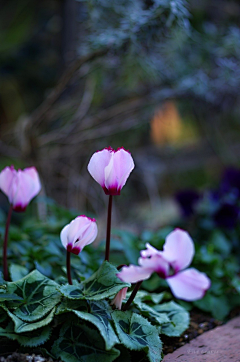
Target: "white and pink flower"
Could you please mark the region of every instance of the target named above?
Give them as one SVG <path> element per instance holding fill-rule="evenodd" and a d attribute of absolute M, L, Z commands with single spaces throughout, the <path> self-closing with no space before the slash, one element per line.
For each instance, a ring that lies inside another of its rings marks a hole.
<path fill-rule="evenodd" d="M 125 184 L 130 174 L 134 167 L 134 163 L 131 154 L 123 148 L 119 148 L 115 150 L 109 147 L 94 153 L 91 158 L 88 165 L 88 170 L 92 177 L 100 184 L 104 191 L 106 195 L 120 195 L 121 189 Z"/>
<path fill-rule="evenodd" d="M 184 269 L 189 266 L 194 256 L 194 244 L 188 233 L 180 229 L 176 229 L 168 235 L 162 251 L 156 249 L 148 243 L 146 245 L 146 250 L 141 251 L 141 256 L 138 261 L 139 266 L 131 265 L 128 267 L 123 267 L 122 271 L 117 274 L 120 279 L 125 282 L 135 283 L 149 278 L 154 271 L 162 278 L 166 280 L 174 296 L 187 301 L 191 301 L 199 299 L 203 297 L 205 293 L 210 287 L 211 283 L 209 278 L 203 273 L 193 268 Z"/>
<path fill-rule="evenodd" d="M 60 233 L 60 237 L 62 244 L 67 251 L 72 253 L 78 255 L 86 245 L 91 244 L 95 239 L 97 235 L 98 231 L 96 220 L 83 215 L 77 217 L 64 227 Z"/>
<path fill-rule="evenodd" d="M 31 167 L 23 169 L 15 170 L 13 166 L 7 166 L 1 171 L 0 176 L 0 188 L 3 193 L 5 193 L 8 198 L 10 203 L 13 207 L 13 210 L 21 212 L 25 210 L 29 203 L 39 192 L 41 188 L 41 185 L 38 173 L 35 167 Z"/>

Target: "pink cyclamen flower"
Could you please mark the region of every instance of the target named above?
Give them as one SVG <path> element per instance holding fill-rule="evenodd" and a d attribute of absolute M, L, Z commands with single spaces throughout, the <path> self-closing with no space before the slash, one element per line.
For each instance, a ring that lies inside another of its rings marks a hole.
<path fill-rule="evenodd" d="M 104 149 L 93 154 L 89 162 L 88 166 L 88 170 L 91 175 L 102 187 L 106 195 L 120 195 L 121 190 L 134 167 L 134 163 L 131 154 L 123 148 L 119 148 L 115 150 L 110 147 Z"/>
<path fill-rule="evenodd" d="M 123 267 L 122 271 L 116 275 L 124 282 L 129 282 L 133 283 L 147 279 L 148 279 L 154 271 L 162 278 L 166 280 L 172 292 L 175 297 L 189 301 L 197 300 L 203 297 L 205 293 L 210 287 L 211 283 L 209 278 L 205 274 L 193 268 L 186 269 L 190 264 L 194 255 L 194 244 L 188 233 L 180 229 L 176 229 L 168 235 L 162 251 L 156 249 L 148 243 L 146 245 L 146 250 L 141 251 L 141 256 L 138 261 L 140 266 L 131 265 L 128 267 Z"/>
<path fill-rule="evenodd" d="M 128 288 L 129 287 L 125 287 L 119 291 L 114 298 L 111 303 L 111 305 L 115 305 L 117 309 L 121 310 L 122 302 L 126 297 L 127 292 Z"/>
<path fill-rule="evenodd" d="M 39 192 L 41 188 L 41 185 L 38 173 L 35 167 L 30 167 L 23 170 L 15 170 L 13 166 L 7 166 L 1 171 L 0 176 L 0 188 L 7 196 L 11 205 L 13 206 L 13 210 L 21 212 L 25 210 L 32 198 L 36 196 Z"/>
<path fill-rule="evenodd" d="M 67 225 L 63 228 L 60 234 L 60 237 L 62 244 L 68 252 L 71 252 L 77 255 L 80 253 L 85 246 L 91 243 L 95 240 L 98 231 L 97 226 L 95 219 L 90 218 L 84 215 L 82 215 L 77 217 L 73 220 Z"/>

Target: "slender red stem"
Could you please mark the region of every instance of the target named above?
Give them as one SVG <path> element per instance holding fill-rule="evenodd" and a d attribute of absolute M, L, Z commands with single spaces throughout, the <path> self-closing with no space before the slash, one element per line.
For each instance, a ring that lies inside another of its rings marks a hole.
<path fill-rule="evenodd" d="M 111 228 L 111 224 L 112 206 L 112 195 L 109 195 L 108 211 L 107 224 L 106 241 L 105 256 L 105 260 L 109 261 L 110 247 Z"/>
<path fill-rule="evenodd" d="M 71 253 L 68 251 L 67 250 L 66 258 L 67 272 L 68 282 L 71 286 L 72 285 L 71 272 L 71 268 L 70 259 Z"/>
<path fill-rule="evenodd" d="M 142 281 L 138 281 L 140 282 L 137 282 L 127 302 L 123 307 L 122 310 L 124 311 L 128 310 L 138 291 L 142 283 Z"/>
<path fill-rule="evenodd" d="M 8 238 L 9 226 L 10 224 L 13 207 L 14 206 L 10 205 L 7 219 L 6 223 L 5 232 L 4 240 L 3 251 L 3 265 L 4 279 L 5 281 L 9 281 L 8 267 L 7 258 L 7 248 Z"/>

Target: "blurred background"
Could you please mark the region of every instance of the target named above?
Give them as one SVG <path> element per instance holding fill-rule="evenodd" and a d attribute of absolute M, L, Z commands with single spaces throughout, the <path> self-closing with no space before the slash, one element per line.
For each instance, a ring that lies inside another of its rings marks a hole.
<path fill-rule="evenodd" d="M 51 198 L 63 206 L 94 214 L 105 221 L 107 198 L 100 187 L 88 174 L 87 165 L 91 156 L 95 151 L 110 145 L 114 148 L 123 146 L 132 153 L 136 166 L 120 196 L 114 198 L 114 213 L 115 227 L 123 223 L 130 228 L 159 227 L 178 217 L 180 211 L 174 197 L 181 189 L 194 189 L 201 191 L 208 187 L 214 187 L 227 166 L 239 167 L 240 153 L 240 105 L 239 101 L 240 77 L 240 2 L 235 0 L 62 0 L 0 0 L 0 170 L 11 163 L 20 168 L 35 165 L 39 172 L 43 185 L 42 196 Z"/>

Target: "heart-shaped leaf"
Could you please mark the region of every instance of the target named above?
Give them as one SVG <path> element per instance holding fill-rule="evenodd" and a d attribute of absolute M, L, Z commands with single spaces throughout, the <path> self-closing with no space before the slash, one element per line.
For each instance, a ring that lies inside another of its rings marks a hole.
<path fill-rule="evenodd" d="M 60 338 L 53 344 L 52 352 L 58 359 L 59 357 L 65 362 L 111 362 L 115 360 L 120 353 L 117 349 L 112 349 L 108 351 L 105 350 L 105 346 L 102 338 L 99 338 L 99 333 L 83 324 L 80 320 L 78 322 L 72 321 L 72 323 L 66 323 L 61 329 L 60 334 Z"/>
<path fill-rule="evenodd" d="M 159 337 L 157 328 L 148 321 L 143 317 L 135 313 L 118 311 L 114 311 L 112 315 L 114 320 L 116 329 L 120 340 L 128 349 L 133 350 L 146 350 L 150 362 L 160 362 L 161 360 L 162 344 Z"/>
<path fill-rule="evenodd" d="M 54 282 L 35 270 L 29 274 L 25 277 L 15 282 L 8 283 L 7 288 L 7 292 L 15 294 L 21 298 L 23 298 L 22 304 L 15 309 L 14 308 L 13 314 L 19 318 L 25 321 L 33 322 L 38 320 L 42 318 L 56 305 L 60 302 L 61 295 L 57 289 L 58 285 Z M 10 309 L 16 307 L 16 303 L 8 302 L 6 306 Z"/>
<path fill-rule="evenodd" d="M 166 303 L 155 306 L 154 307 L 155 310 L 160 313 L 166 313 L 170 321 L 170 322 L 162 325 L 162 329 L 161 333 L 165 334 L 169 336 L 179 336 L 188 328 L 189 322 L 189 314 L 184 308 L 172 301 L 167 303 Z"/>

